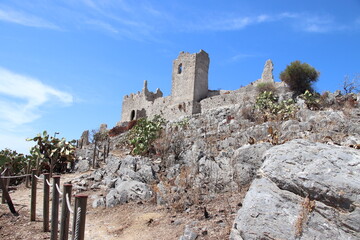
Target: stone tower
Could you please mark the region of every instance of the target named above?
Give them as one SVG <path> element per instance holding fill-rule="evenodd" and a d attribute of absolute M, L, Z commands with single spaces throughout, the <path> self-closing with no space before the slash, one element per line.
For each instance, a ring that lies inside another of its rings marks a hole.
<path fill-rule="evenodd" d="M 208 93 L 208 76 L 209 62 L 210 62 L 208 54 L 205 51 L 201 50 L 199 51 L 201 52 L 192 54 L 185 52 L 181 52 L 178 57 L 178 58 L 173 61 L 172 80 L 172 91 L 171 95 L 173 103 L 187 101 L 198 102 L 203 99 L 207 97 Z"/>

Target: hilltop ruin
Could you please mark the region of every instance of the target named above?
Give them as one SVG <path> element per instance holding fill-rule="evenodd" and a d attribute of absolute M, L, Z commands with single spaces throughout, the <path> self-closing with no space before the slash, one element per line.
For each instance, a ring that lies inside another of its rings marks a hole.
<path fill-rule="evenodd" d="M 142 91 L 137 93 L 124 96 L 122 106 L 122 113 L 121 122 L 125 122 L 145 117 L 151 117 L 155 115 L 161 115 L 168 120 L 174 120 L 184 116 L 188 116 L 206 111 L 210 109 L 226 106 L 245 101 L 248 94 L 252 92 L 254 83 L 269 82 L 275 83 L 273 76 L 273 64 L 271 60 L 267 60 L 264 67 L 263 73 L 261 78 L 247 86 L 234 91 L 216 90 L 208 90 L 208 73 L 210 61 L 209 56 L 203 49 L 196 53 L 180 52 L 178 58 L 173 61 L 172 78 L 172 90 L 170 96 L 165 97 L 159 88 L 154 92 L 149 91 L 147 85 L 147 81 L 144 81 L 144 85 Z"/>

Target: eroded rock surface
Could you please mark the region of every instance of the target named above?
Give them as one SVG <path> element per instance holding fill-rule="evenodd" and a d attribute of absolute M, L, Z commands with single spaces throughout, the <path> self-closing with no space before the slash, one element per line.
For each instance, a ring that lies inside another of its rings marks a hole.
<path fill-rule="evenodd" d="M 305 140 L 294 140 L 282 145 L 271 148 L 264 154 L 264 164 L 259 170 L 259 178 L 254 180 L 243 202 L 243 206 L 239 211 L 234 223 L 230 239 L 324 239 L 360 239 L 360 224 L 359 220 L 360 212 L 359 206 L 360 200 L 360 154 L 356 149 L 318 143 L 312 143 Z"/>

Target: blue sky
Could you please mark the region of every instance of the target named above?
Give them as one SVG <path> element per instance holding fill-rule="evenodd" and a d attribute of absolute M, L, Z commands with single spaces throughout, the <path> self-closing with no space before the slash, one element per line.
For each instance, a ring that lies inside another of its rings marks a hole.
<path fill-rule="evenodd" d="M 18 0 L 2 0 L 0 4 L 0 150 L 6 147 L 26 153 L 30 145 L 23 140 L 47 129 L 50 134 L 60 132 L 60 136 L 69 139 L 79 138 L 83 130 L 98 128 L 101 123 L 107 123 L 111 128 L 120 120 L 122 97 L 127 94 L 141 90 L 144 80 L 149 80 L 149 89 L 153 91 L 159 87 L 166 95 L 170 95 L 172 60 L 176 58 L 180 51 L 197 52 L 202 48 L 210 54 L 209 85 L 211 89 L 236 89 L 260 78 L 266 59 L 273 59 L 275 80 L 279 82 L 279 74 L 291 61 L 298 60 L 308 63 L 322 73 L 315 89 L 320 92 L 327 90 L 334 91 L 340 88 L 345 75 L 354 75 L 360 72 L 360 0 L 294 1 L 263 1 L 257 0 L 247 1 L 235 0 L 231 1 L 147 0 L 59 0 L 55 1 L 37 0 L 28 1 Z"/>

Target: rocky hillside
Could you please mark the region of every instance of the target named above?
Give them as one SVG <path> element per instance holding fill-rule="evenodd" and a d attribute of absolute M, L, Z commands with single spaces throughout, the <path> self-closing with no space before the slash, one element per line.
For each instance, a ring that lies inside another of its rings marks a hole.
<path fill-rule="evenodd" d="M 99 167 L 92 174 L 73 181 L 80 191 L 85 186 L 104 190 L 105 194 L 94 199 L 93 207 L 111 207 L 131 201 L 144 201 L 151 200 L 157 204 L 169 206 L 173 211 L 186 212 L 194 206 L 202 207 L 223 194 L 247 191 L 244 199 L 239 199 L 235 218 L 231 225 L 230 239 L 360 239 L 360 153 L 360 111 L 357 105 L 357 96 L 342 96 L 338 93 L 330 93 L 323 97 L 323 106 L 314 109 L 299 98 L 292 116 L 280 119 L 270 118 L 253 110 L 255 99 L 249 99 L 247 103 L 235 104 L 225 108 L 220 108 L 174 122 L 168 122 L 161 133 L 161 137 L 154 142 L 147 156 L 131 156 L 126 133 L 110 138 L 110 155 L 105 158 L 105 162 L 99 161 Z M 79 161 L 76 166 L 77 171 L 88 171 L 92 163 L 94 145 L 90 143 L 77 151 Z M 211 230 L 205 238 L 195 223 L 186 227 L 184 235 L 181 239 L 211 239 Z M 105 141 L 96 146 L 102 150 Z M 86 183 L 91 180 L 91 184 Z"/>

